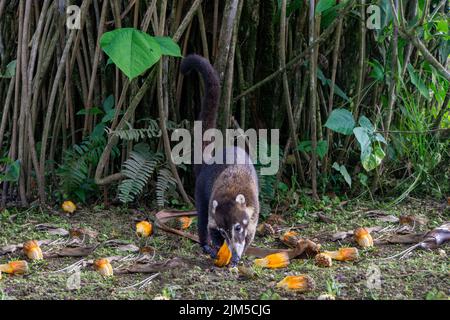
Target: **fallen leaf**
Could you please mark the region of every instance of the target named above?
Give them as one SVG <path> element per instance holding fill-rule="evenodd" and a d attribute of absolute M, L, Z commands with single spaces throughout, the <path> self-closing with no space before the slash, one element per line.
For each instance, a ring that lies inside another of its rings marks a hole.
<path fill-rule="evenodd" d="M 69 235 L 69 231 L 63 228 L 58 227 L 53 225 L 45 224 L 40 224 L 35 226 L 38 231 L 42 231 L 46 232 L 51 235 L 54 235 L 65 236 Z"/>
<path fill-rule="evenodd" d="M 171 269 L 183 267 L 185 264 L 181 259 L 177 257 L 164 262 L 160 262 L 145 264 L 134 264 L 128 267 L 117 269 L 115 271 L 116 274 L 137 273 L 150 273 L 166 271 Z"/>
<path fill-rule="evenodd" d="M 321 212 L 316 212 L 316 214 L 320 221 L 324 222 L 328 224 L 334 223 L 333 222 L 333 220 Z"/>
<path fill-rule="evenodd" d="M 410 225 L 426 225 L 429 219 L 422 217 L 410 215 L 402 215 L 404 216 L 400 216 L 399 220 L 400 224 L 405 225 L 405 224 Z"/>

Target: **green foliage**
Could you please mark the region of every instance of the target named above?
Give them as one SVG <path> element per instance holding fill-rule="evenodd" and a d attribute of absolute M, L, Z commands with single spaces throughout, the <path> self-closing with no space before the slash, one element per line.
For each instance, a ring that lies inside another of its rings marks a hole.
<path fill-rule="evenodd" d="M 118 187 L 118 196 L 121 202 L 126 203 L 132 202 L 135 198 L 138 195 L 142 192 L 148 181 L 158 165 L 163 161 L 164 157 L 162 153 L 153 153 L 150 149 L 150 145 L 143 143 L 141 143 L 136 145 L 130 155 L 129 159 L 124 162 L 122 172 L 127 178 L 121 181 Z"/>
<path fill-rule="evenodd" d="M 331 8 L 336 5 L 336 0 L 319 0 L 319 1 L 316 6 L 315 10 L 315 14 L 318 15 L 327 10 Z"/>
<path fill-rule="evenodd" d="M 351 177 L 350 176 L 345 166 L 343 165 L 339 165 L 339 164 L 335 162 L 332 167 L 334 169 L 339 172 L 343 177 L 347 184 L 351 187 L 352 183 Z"/>
<path fill-rule="evenodd" d="M 19 180 L 20 174 L 20 164 L 19 160 L 14 161 L 7 157 L 5 158 L 1 158 L 0 161 L 0 167 L 6 166 L 5 167 L 4 173 L 0 173 L 0 182 L 16 182 Z"/>
<path fill-rule="evenodd" d="M 160 170 L 159 170 L 157 179 L 156 184 L 156 201 L 158 206 L 160 207 L 164 207 L 167 201 L 168 201 L 166 195 L 170 190 L 175 188 L 177 183 L 171 172 L 168 168 L 164 168 Z"/>
<path fill-rule="evenodd" d="M 143 128 L 137 129 L 133 128 L 131 124 L 126 123 L 127 127 L 126 129 L 116 130 L 113 131 L 107 128 L 108 135 L 114 135 L 124 140 L 131 141 L 138 141 L 147 138 L 151 138 L 160 137 L 161 133 L 158 122 L 154 119 L 150 119 L 149 123 L 147 128 Z"/>
<path fill-rule="evenodd" d="M 349 135 L 352 134 L 355 124 L 353 116 L 348 110 L 344 109 L 336 109 L 333 110 L 324 126 L 336 132 L 341 133 L 345 135 Z"/>
<path fill-rule="evenodd" d="M 328 150 L 328 145 L 326 141 L 325 140 L 321 140 L 317 142 L 317 145 L 316 152 L 320 159 L 323 159 L 326 154 Z M 308 153 L 312 152 L 312 143 L 309 139 L 309 141 L 301 141 L 298 146 L 298 150 L 301 151 Z"/>
<path fill-rule="evenodd" d="M 100 44 L 104 51 L 121 71 L 131 80 L 140 75 L 150 68 L 159 61 L 162 55 L 167 55 L 177 57 L 181 57 L 181 51 L 179 47 L 171 38 L 165 37 L 153 37 L 143 32 L 133 28 L 123 28 L 107 32 L 101 37 Z"/>
<path fill-rule="evenodd" d="M 13 60 L 6 66 L 6 70 L 4 74 L 0 74 L 0 79 L 3 78 L 9 78 L 9 79 L 15 76 L 16 72 L 16 70 L 17 60 Z"/>
<path fill-rule="evenodd" d="M 96 167 L 106 145 L 106 139 L 103 137 L 89 137 L 78 145 L 74 145 L 65 152 L 62 163 L 57 170 L 57 174 L 60 179 L 65 198 L 75 198 L 85 203 L 98 189 L 97 185 L 91 175 L 92 168 Z M 113 148 L 112 153 L 113 158 L 120 153 L 117 148 Z"/>

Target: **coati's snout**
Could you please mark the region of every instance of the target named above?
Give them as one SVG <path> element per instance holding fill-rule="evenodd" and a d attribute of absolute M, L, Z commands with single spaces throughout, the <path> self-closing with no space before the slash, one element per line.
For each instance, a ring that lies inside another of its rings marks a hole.
<path fill-rule="evenodd" d="M 231 249 L 233 254 L 232 262 L 237 263 L 240 259 L 248 244 L 249 232 L 248 228 L 253 210 L 253 209 L 247 206 L 245 196 L 239 193 L 234 199 L 220 203 L 216 200 L 212 201 L 211 213 L 215 217 L 216 227 L 220 234 L 227 243 Z"/>

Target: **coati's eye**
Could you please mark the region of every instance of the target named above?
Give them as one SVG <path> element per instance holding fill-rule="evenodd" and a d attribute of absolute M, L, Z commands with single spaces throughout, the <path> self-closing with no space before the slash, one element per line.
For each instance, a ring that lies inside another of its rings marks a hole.
<path fill-rule="evenodd" d="M 234 228 L 236 232 L 240 232 L 242 228 L 240 224 L 237 224 Z"/>

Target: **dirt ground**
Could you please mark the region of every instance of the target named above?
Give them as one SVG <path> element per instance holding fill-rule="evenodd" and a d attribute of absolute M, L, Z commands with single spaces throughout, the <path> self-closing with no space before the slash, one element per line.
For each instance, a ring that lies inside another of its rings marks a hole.
<path fill-rule="evenodd" d="M 90 265 L 81 269 L 79 289 L 68 290 L 68 280 L 71 274 L 64 272 L 54 272 L 77 262 L 82 258 L 53 258 L 30 263 L 30 272 L 23 276 L 11 276 L 3 274 L 0 284 L 0 299 L 218 299 L 316 299 L 322 294 L 332 294 L 338 299 L 447 299 L 450 294 L 450 273 L 448 253 L 448 244 L 435 251 L 415 251 L 404 259 L 381 260 L 405 249 L 409 245 L 381 245 L 366 249 L 360 249 L 360 258 L 354 262 L 335 262 L 331 268 L 321 268 L 315 265 L 314 259 L 294 259 L 287 268 L 274 270 L 254 268 L 251 257 L 245 257 L 242 263 L 253 270 L 253 277 L 240 277 L 225 268 L 216 268 L 211 259 L 201 254 L 197 244 L 185 239 L 157 230 L 145 243 L 135 237 L 134 228 L 136 221 L 150 217 L 155 213 L 119 208 L 104 209 L 100 206 L 89 208 L 80 208 L 71 216 L 61 212 L 55 213 L 40 208 L 18 211 L 11 209 L 0 213 L 0 246 L 22 243 L 27 240 L 57 239 L 62 237 L 35 230 L 35 224 L 44 223 L 68 229 L 75 227 L 83 227 L 99 232 L 95 242 L 117 239 L 140 246 L 145 245 L 155 248 L 154 262 L 165 261 L 178 257 L 182 263 L 159 273 L 148 285 L 142 288 L 127 288 L 147 278 L 153 274 L 117 274 L 111 278 L 103 278 Z M 372 227 L 377 226 L 395 228 L 399 223 L 382 221 L 367 214 L 373 210 L 397 217 L 405 215 L 427 218 L 428 222 L 424 225 L 415 226 L 415 232 L 425 232 L 450 220 L 450 211 L 447 203 L 430 200 L 408 199 L 405 203 L 391 208 L 371 203 L 354 201 L 344 206 L 327 207 L 322 210 L 333 222 L 327 223 L 319 220 L 315 212 L 306 210 L 301 207 L 289 209 L 288 219 L 277 226 L 285 230 L 296 227 L 300 236 L 320 243 L 325 250 L 332 250 L 344 246 L 355 246 L 351 239 L 334 242 L 329 237 L 336 232 L 352 230 L 358 226 Z M 276 288 L 276 283 L 286 275 L 307 274 L 315 280 L 316 288 L 308 293 L 289 292 Z M 131 254 L 100 245 L 86 260 L 120 255 L 125 256 Z M 276 236 L 256 236 L 255 245 L 274 248 L 285 248 Z M 20 250 L 14 253 L 0 256 L 0 263 L 24 258 Z M 195 233 L 195 221 L 187 231 Z M 113 262 L 113 268 L 120 267 L 120 263 Z M 375 240 L 383 234 L 373 233 Z M 44 252 L 50 248 L 43 246 Z"/>

